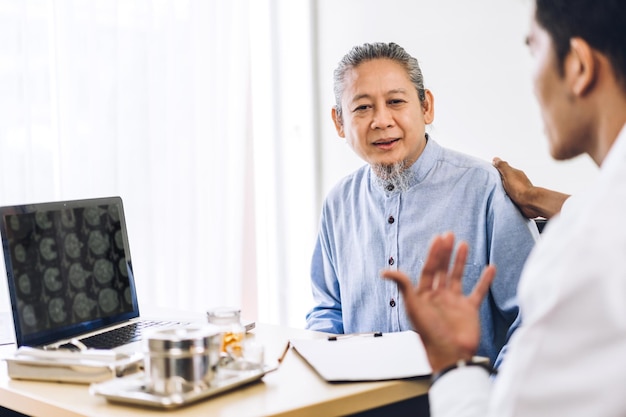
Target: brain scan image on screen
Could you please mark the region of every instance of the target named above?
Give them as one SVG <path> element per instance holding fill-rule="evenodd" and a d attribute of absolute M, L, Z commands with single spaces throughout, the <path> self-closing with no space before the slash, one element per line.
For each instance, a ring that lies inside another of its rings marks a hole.
<path fill-rule="evenodd" d="M 79 258 L 81 255 L 81 250 L 83 246 L 82 242 L 79 240 L 78 236 L 74 233 L 68 233 L 65 237 L 64 242 L 64 246 L 65 252 L 70 258 L 75 259 Z"/>
<path fill-rule="evenodd" d="M 65 307 L 65 303 L 66 303 L 64 299 L 60 297 L 57 297 L 50 300 L 48 304 L 48 312 L 51 320 L 55 323 L 63 323 L 67 318 L 67 313 Z"/>
<path fill-rule="evenodd" d="M 89 276 L 89 272 L 85 271 L 80 263 L 73 263 L 69 269 L 69 280 L 71 284 L 75 289 L 80 290 L 84 289 L 86 285 L 87 280 Z"/>
<path fill-rule="evenodd" d="M 55 267 L 49 267 L 44 272 L 44 282 L 46 289 L 52 293 L 59 291 L 63 286 L 63 280 L 60 273 L 59 269 Z"/>
<path fill-rule="evenodd" d="M 95 301 L 88 297 L 85 293 L 82 292 L 77 294 L 74 298 L 72 307 L 75 314 L 81 319 L 86 319 L 90 316 L 93 309 L 97 304 Z"/>
<path fill-rule="evenodd" d="M 120 215 L 117 205 L 95 205 L 87 208 L 66 208 L 55 210 L 13 214 L 7 219 L 9 239 L 14 250 L 10 253 L 14 274 L 13 278 L 18 296 L 18 306 L 24 314 L 21 325 L 28 333 L 69 325 L 87 320 L 102 318 L 130 311 L 132 301 L 124 243 L 121 232 Z"/>
<path fill-rule="evenodd" d="M 94 230 L 89 233 L 88 242 L 89 249 L 96 255 L 102 255 L 106 253 L 109 249 L 110 244 L 105 235 L 99 230 Z"/>
<path fill-rule="evenodd" d="M 114 271 L 113 264 L 109 260 L 105 259 L 98 259 L 94 265 L 94 275 L 97 282 L 101 285 L 108 285 L 114 277 Z"/>
<path fill-rule="evenodd" d="M 47 261 L 51 261 L 57 259 L 56 243 L 54 239 L 49 237 L 45 237 L 41 239 L 39 247 L 41 256 Z"/>

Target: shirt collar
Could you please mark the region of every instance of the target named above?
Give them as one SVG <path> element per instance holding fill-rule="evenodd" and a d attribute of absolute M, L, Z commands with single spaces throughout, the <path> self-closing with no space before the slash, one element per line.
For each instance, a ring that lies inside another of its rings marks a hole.
<path fill-rule="evenodd" d="M 440 156 L 442 148 L 427 133 L 426 136 L 427 141 L 424 149 L 416 161 L 408 168 L 413 174 L 411 178 L 409 188 L 411 188 L 423 181 L 431 170 L 435 165 Z M 388 189 L 386 184 L 382 188 L 370 166 L 369 171 L 369 180 L 371 188 L 382 190 L 387 196 L 399 192 L 398 190 Z"/>

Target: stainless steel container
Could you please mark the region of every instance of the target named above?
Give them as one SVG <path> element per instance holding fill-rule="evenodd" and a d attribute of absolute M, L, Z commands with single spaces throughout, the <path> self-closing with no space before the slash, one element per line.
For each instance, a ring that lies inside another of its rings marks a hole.
<path fill-rule="evenodd" d="M 159 394 L 167 395 L 205 388 L 210 385 L 215 376 L 220 354 L 221 333 L 218 327 L 210 324 L 193 327 L 181 327 L 162 329 L 150 333 L 146 338 L 147 351 L 145 357 L 146 384 L 150 391 Z"/>

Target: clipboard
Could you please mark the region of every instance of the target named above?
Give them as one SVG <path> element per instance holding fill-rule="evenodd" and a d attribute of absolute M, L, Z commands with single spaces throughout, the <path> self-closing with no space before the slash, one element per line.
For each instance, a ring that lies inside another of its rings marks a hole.
<path fill-rule="evenodd" d="M 324 379 L 329 382 L 377 381 L 399 379 L 404 379 L 429 376 L 432 372 L 422 341 L 418 334 L 412 330 L 394 333 L 378 333 L 379 337 L 375 337 L 375 333 L 338 335 L 320 339 L 298 339 L 290 340 L 291 345 L 315 370 Z"/>

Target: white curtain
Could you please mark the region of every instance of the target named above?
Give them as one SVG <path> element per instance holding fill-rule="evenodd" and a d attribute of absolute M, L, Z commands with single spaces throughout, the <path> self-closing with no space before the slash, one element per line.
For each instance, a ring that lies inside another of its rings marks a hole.
<path fill-rule="evenodd" d="M 0 0 L 0 204 L 120 195 L 124 201 L 140 305 L 202 312 L 211 306 L 241 305 L 244 316 L 262 321 L 300 326 L 310 305 L 308 267 L 317 220 L 311 60 L 309 2 L 251 0 Z"/>

